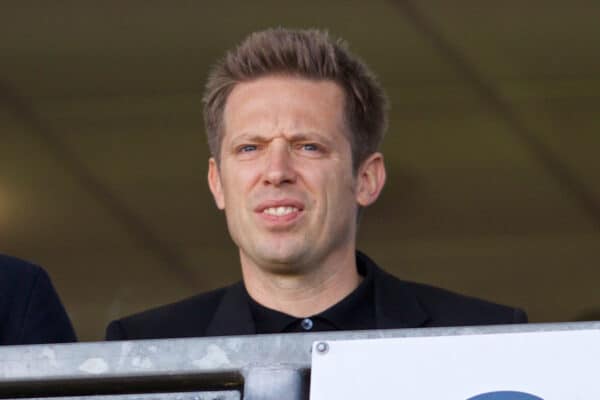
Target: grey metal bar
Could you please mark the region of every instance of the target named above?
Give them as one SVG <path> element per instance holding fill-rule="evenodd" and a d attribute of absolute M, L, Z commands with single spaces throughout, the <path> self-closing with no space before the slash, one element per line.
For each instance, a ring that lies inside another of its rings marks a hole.
<path fill-rule="evenodd" d="M 54 345 L 8 346 L 0 348 L 0 398 L 21 395 L 32 397 L 46 397 L 50 395 L 75 396 L 163 392 L 217 390 L 241 390 L 245 399 L 280 399 L 283 392 L 284 398 L 299 399 L 306 398 L 311 359 L 312 342 L 321 341 L 378 338 L 438 336 L 600 329 L 600 322 L 579 322 L 575 323 L 507 325 L 467 327 L 358 331 L 219 337 L 159 340 L 78 343 Z"/>
<path fill-rule="evenodd" d="M 291 367 L 275 365 L 268 367 L 257 367 L 249 368 L 244 374 L 244 400 L 280 399 L 293 400 L 301 400 L 308 399 L 308 372 L 301 369 Z"/>
<path fill-rule="evenodd" d="M 29 398 L 29 400 L 240 400 L 241 396 L 239 391 L 214 391 L 209 392 L 187 392 L 165 393 L 136 394 L 132 395 L 99 395 L 67 397 L 61 397 L 58 399 L 55 397 L 49 397 Z"/>

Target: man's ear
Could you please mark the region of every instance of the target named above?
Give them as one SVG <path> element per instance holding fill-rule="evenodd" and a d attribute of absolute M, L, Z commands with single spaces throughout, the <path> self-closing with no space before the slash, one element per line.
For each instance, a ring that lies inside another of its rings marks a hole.
<path fill-rule="evenodd" d="M 377 152 L 370 156 L 362 163 L 357 172 L 356 179 L 356 199 L 358 204 L 363 207 L 368 206 L 376 201 L 384 186 L 386 179 L 386 173 L 383 156 L 381 153 Z"/>
<path fill-rule="evenodd" d="M 212 156 L 209 160 L 208 177 L 208 181 L 209 187 L 211 191 L 215 202 L 218 208 L 222 211 L 225 207 L 225 201 L 222 189 L 221 179 L 220 177 L 219 168 L 215 159 Z"/>

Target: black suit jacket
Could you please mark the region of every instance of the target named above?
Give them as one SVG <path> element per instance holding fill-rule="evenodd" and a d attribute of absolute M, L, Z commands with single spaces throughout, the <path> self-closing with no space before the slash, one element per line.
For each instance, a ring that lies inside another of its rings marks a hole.
<path fill-rule="evenodd" d="M 11 257 L 0 254 L 0 344 L 7 345 L 70 342 L 76 341 L 76 337 L 70 321 L 56 293 L 46 272 L 36 265 Z"/>
<path fill-rule="evenodd" d="M 376 264 L 363 254 L 357 252 L 357 263 L 371 270 L 374 275 L 375 301 L 375 325 L 372 329 L 381 329 L 506 324 L 527 322 L 526 314 L 520 309 L 512 308 L 457 294 L 427 285 L 403 281 L 396 278 L 380 269 Z M 239 282 L 234 285 L 196 296 L 122 319 L 114 321 L 108 326 L 106 336 L 108 340 L 148 339 L 167 338 L 240 335 L 256 333 L 254 323 L 248 303 L 245 298 L 243 284 Z"/>

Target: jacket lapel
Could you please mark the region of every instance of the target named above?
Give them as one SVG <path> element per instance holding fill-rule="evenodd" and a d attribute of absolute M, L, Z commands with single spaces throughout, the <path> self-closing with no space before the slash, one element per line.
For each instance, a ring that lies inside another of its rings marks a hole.
<path fill-rule="evenodd" d="M 256 330 L 253 318 L 246 297 L 245 289 L 242 282 L 238 282 L 227 289 L 216 309 L 213 318 L 206 328 L 205 336 L 220 336 L 243 335 L 255 334 Z"/>
<path fill-rule="evenodd" d="M 373 272 L 374 286 L 375 310 L 376 329 L 387 329 L 410 328 L 422 327 L 429 319 L 428 313 L 423 308 L 419 302 L 417 296 L 406 283 L 380 269 L 375 263 L 364 254 L 357 252 L 357 262 L 362 264 Z"/>

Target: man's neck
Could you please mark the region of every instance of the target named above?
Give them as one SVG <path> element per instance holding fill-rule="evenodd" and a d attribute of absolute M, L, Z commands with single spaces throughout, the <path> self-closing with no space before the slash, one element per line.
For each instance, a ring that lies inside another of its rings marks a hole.
<path fill-rule="evenodd" d="M 256 301 L 266 307 L 300 318 L 317 314 L 337 303 L 353 291 L 360 283 L 362 279 L 357 270 L 354 251 L 333 258 L 316 268 L 301 270 L 298 274 L 279 273 L 271 269 L 261 268 L 250 262 L 242 257 L 242 270 L 245 286 L 250 296 Z"/>

